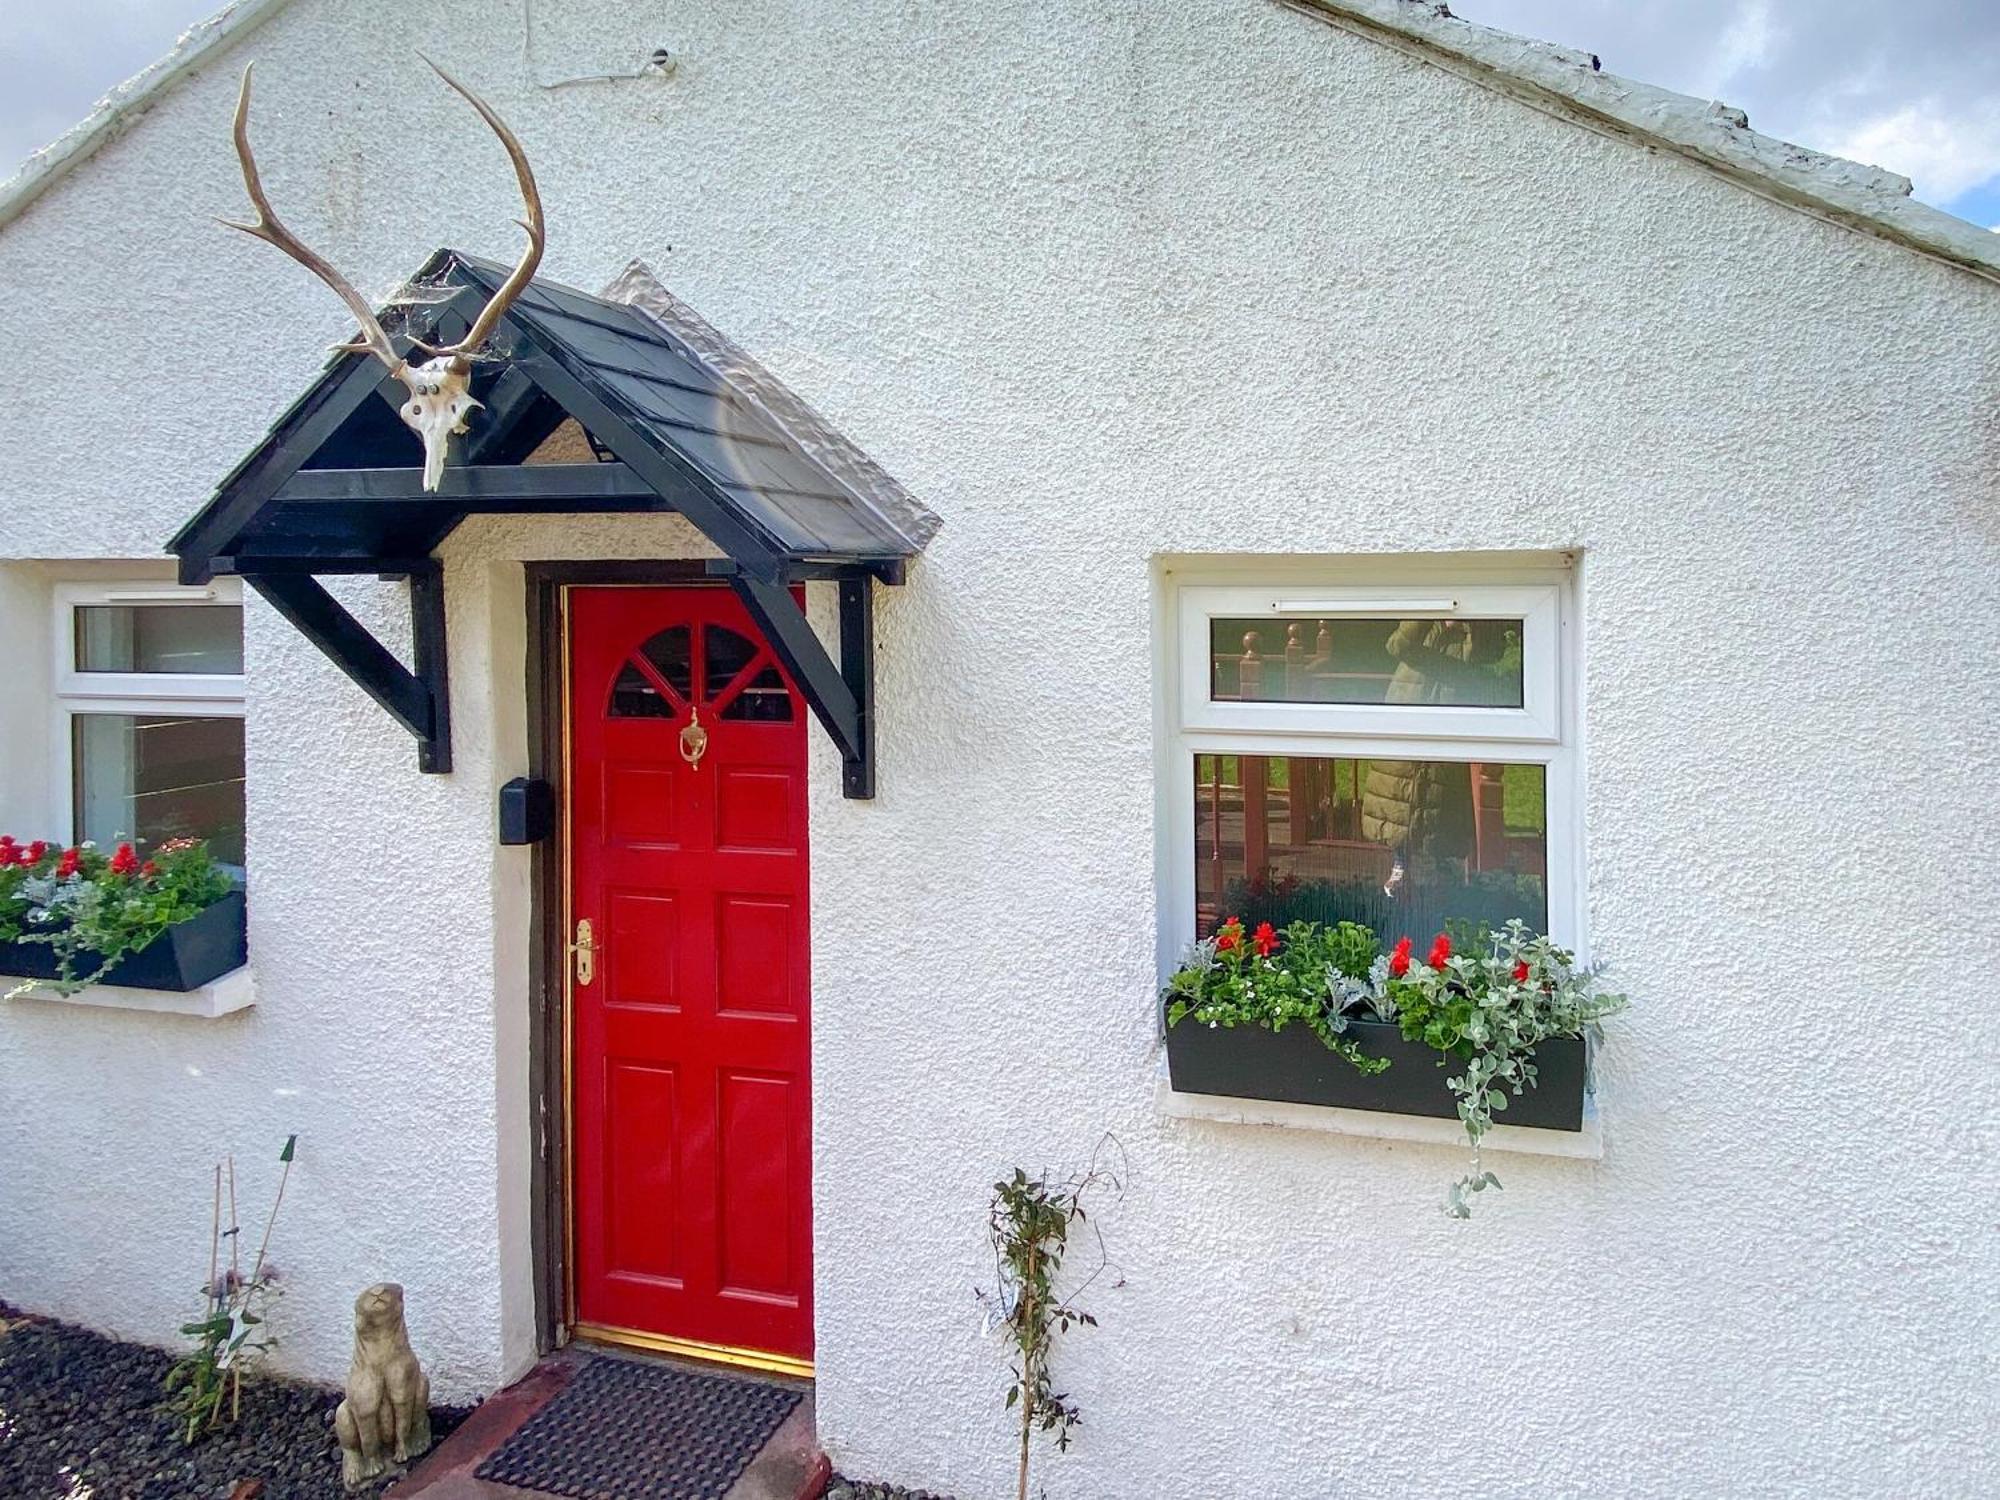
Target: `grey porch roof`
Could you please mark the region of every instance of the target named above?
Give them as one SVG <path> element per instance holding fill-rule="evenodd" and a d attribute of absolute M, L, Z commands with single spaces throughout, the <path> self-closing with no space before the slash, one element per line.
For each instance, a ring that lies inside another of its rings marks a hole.
<path fill-rule="evenodd" d="M 797 576 L 805 567 L 863 567 L 892 580 L 938 528 L 938 519 L 782 385 L 634 264 L 605 297 L 537 278 L 504 318 L 475 374 L 474 393 L 484 404 L 452 447 L 452 463 L 437 494 L 421 495 L 394 470 L 416 471 L 421 447 L 393 409 L 405 394 L 367 355 L 339 354 L 170 543 L 188 579 L 254 568 L 272 560 L 342 564 L 426 556 L 468 513 L 680 511 L 736 562 L 766 577 Z M 510 268 L 441 249 L 382 314 L 393 336 L 436 339 L 491 296 Z M 542 485 L 529 456 L 567 418 L 576 418 L 609 468 L 597 474 L 565 464 Z"/>

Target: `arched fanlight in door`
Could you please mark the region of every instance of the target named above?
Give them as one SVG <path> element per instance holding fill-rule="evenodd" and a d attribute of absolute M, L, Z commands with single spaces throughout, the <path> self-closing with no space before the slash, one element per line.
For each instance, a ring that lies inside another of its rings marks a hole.
<path fill-rule="evenodd" d="M 607 713 L 612 718 L 678 719 L 686 716 L 691 728 L 702 712 L 712 720 L 773 723 L 789 722 L 794 718 L 793 691 L 767 648 L 734 630 L 711 623 L 696 635 L 687 625 L 668 627 L 648 639 L 621 667 L 613 683 Z M 699 762 L 698 750 L 689 763 Z"/>

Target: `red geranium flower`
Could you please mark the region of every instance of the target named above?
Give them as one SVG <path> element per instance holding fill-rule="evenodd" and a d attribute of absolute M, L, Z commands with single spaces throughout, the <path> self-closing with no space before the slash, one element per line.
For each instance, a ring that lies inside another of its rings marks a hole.
<path fill-rule="evenodd" d="M 1259 924 L 1253 935 L 1253 942 L 1260 956 L 1268 957 L 1279 945 L 1279 940 L 1271 923 L 1265 920 Z"/>
<path fill-rule="evenodd" d="M 22 862 L 26 864 L 38 864 L 47 853 L 49 846 L 46 840 L 37 839 L 27 846 Z"/>
<path fill-rule="evenodd" d="M 1216 943 L 1218 951 L 1229 951 L 1235 949 L 1240 945 L 1242 936 L 1242 925 L 1239 918 L 1231 915 L 1217 930 Z"/>
<path fill-rule="evenodd" d="M 1511 975 L 1516 983 L 1524 983 L 1528 980 L 1530 973 L 1530 968 L 1526 960 L 1519 960 L 1515 965 Z"/>
<path fill-rule="evenodd" d="M 159 875 L 159 866 L 150 859 L 143 862 L 140 868 L 142 874 L 149 877 Z"/>
<path fill-rule="evenodd" d="M 1431 968 L 1443 968 L 1453 952 L 1447 934 L 1439 933 L 1433 943 L 1426 961 Z"/>
<path fill-rule="evenodd" d="M 1396 978 L 1405 976 L 1411 964 L 1412 940 L 1406 936 L 1399 940 L 1393 949 L 1389 964 L 1389 973 Z"/>
<path fill-rule="evenodd" d="M 120 843 L 108 865 L 112 874 L 126 876 L 136 873 L 140 866 L 133 846 L 129 843 Z"/>
<path fill-rule="evenodd" d="M 81 849 L 72 846 L 64 851 L 57 865 L 56 875 L 58 879 L 69 879 L 77 874 L 81 858 Z"/>

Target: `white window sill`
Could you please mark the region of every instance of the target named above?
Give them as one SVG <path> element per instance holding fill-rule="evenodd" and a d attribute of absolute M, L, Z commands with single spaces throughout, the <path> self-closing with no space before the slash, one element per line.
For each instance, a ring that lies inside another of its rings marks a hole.
<path fill-rule="evenodd" d="M 1377 1139 L 1440 1145 L 1464 1152 L 1469 1144 L 1463 1126 L 1455 1120 L 1272 1101 L 1177 1092 L 1171 1086 L 1164 1049 L 1157 1062 L 1155 1098 L 1157 1111 L 1166 1117 L 1226 1124 L 1290 1128 Z M 1584 1159 L 1603 1158 L 1602 1126 L 1594 1097 L 1586 1097 L 1581 1131 L 1577 1132 L 1499 1125 L 1483 1139 L 1482 1150 Z"/>
<path fill-rule="evenodd" d="M 255 987 L 250 968 L 246 965 L 226 973 L 210 983 L 185 992 L 98 985 L 92 985 L 72 995 L 63 995 L 52 987 L 38 986 L 21 993 L 19 999 L 65 1005 L 110 1008 L 213 1019 L 251 1007 L 255 1002 Z M 16 984 L 0 975 L 0 987 Z"/>

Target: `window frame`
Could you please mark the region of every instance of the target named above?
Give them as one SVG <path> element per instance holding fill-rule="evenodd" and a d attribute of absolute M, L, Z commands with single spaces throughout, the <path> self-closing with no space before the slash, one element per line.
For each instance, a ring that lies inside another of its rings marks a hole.
<path fill-rule="evenodd" d="M 1429 560 L 1218 559 L 1160 566 L 1156 621 L 1159 742 L 1157 777 L 1160 978 L 1172 974 L 1196 936 L 1196 757 L 1207 754 L 1539 764 L 1544 767 L 1547 925 L 1552 939 L 1588 962 L 1583 916 L 1582 801 L 1576 579 L 1568 560 L 1501 564 L 1469 558 Z M 1459 604 L 1452 617 L 1523 619 L 1523 709 L 1456 709 L 1427 706 L 1219 702 L 1210 698 L 1210 619 L 1401 617 L 1435 612 L 1407 606 L 1449 599 Z M 1278 610 L 1278 599 L 1344 603 L 1342 610 Z"/>
<path fill-rule="evenodd" d="M 1301 734 L 1367 734 L 1388 738 L 1554 741 L 1561 739 L 1560 598 L 1555 586 L 1442 583 L 1431 588 L 1334 585 L 1314 588 L 1279 582 L 1264 587 L 1195 585 L 1179 590 L 1180 698 L 1184 728 Z M 1211 695 L 1213 622 L 1220 619 L 1287 620 L 1405 619 L 1414 618 L 1521 620 L 1523 641 L 1522 708 L 1400 704 L 1358 704 L 1214 699 Z"/>
<path fill-rule="evenodd" d="M 80 839 L 75 800 L 75 719 L 81 715 L 151 715 L 178 712 L 189 718 L 245 718 L 245 674 L 81 672 L 76 665 L 77 609 L 102 606 L 177 607 L 224 605 L 242 607 L 241 580 L 221 577 L 204 586 L 183 586 L 154 580 L 134 579 L 87 583 L 59 583 L 52 586 L 52 688 L 54 712 L 51 716 L 48 803 L 51 828 L 64 830 L 70 843 Z"/>

